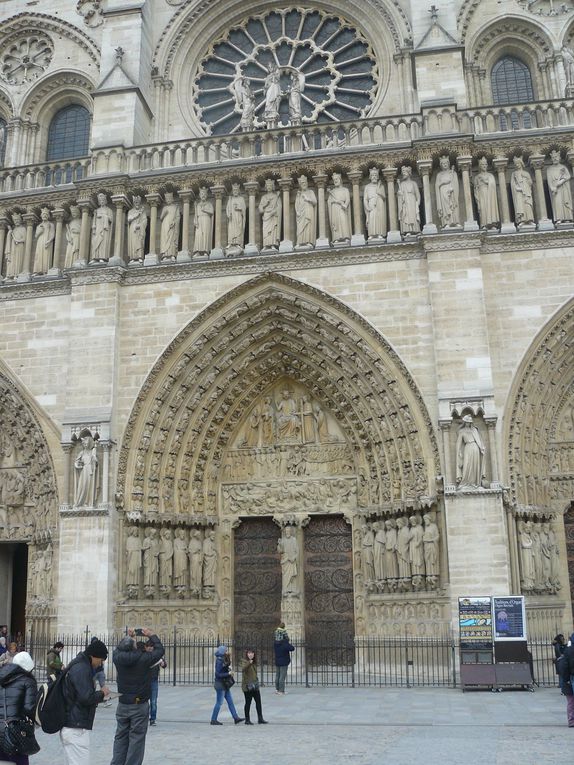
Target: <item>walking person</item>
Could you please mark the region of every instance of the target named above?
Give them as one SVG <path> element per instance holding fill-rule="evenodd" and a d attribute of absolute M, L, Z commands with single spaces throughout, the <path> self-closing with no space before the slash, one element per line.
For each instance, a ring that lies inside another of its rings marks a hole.
<path fill-rule="evenodd" d="M 291 661 L 290 653 L 294 651 L 294 647 L 289 641 L 288 635 L 283 621 L 274 632 L 274 650 L 276 671 L 275 678 L 275 693 L 279 695 L 286 695 L 285 684 L 288 667 Z"/>
<path fill-rule="evenodd" d="M 60 655 L 64 647 L 63 643 L 57 640 L 47 654 L 47 674 L 49 679 L 52 675 L 56 680 L 65 668 Z"/>
<path fill-rule="evenodd" d="M 567 721 L 568 727 L 574 728 L 574 691 L 572 681 L 574 674 L 574 634 L 573 632 L 564 651 L 562 659 L 558 662 L 560 671 L 562 693 L 566 696 L 567 702 Z"/>
<path fill-rule="evenodd" d="M 214 686 L 216 693 L 216 702 L 211 715 L 211 725 L 223 725 L 218 720 L 218 715 L 224 700 L 226 701 L 230 712 L 236 724 L 243 722 L 245 718 L 240 718 L 236 710 L 230 690 L 235 681 L 231 669 L 231 657 L 226 646 L 221 645 L 216 649 L 215 654 L 216 659 L 215 664 Z"/>
<path fill-rule="evenodd" d="M 60 739 L 63 747 L 67 765 L 90 765 L 90 733 L 92 729 L 97 705 L 110 695 L 107 686 L 99 691 L 95 691 L 92 671 L 102 665 L 108 655 L 107 647 L 101 640 L 94 640 L 70 662 L 64 681 L 63 689 L 66 708 L 65 722 L 60 732 Z"/>
<path fill-rule="evenodd" d="M 130 629 L 127 636 L 119 643 L 113 654 L 113 661 L 117 671 L 117 684 L 120 695 L 116 712 L 117 727 L 114 741 L 111 765 L 141 765 L 145 752 L 145 739 L 148 727 L 150 708 L 152 666 L 164 656 L 165 650 L 158 636 L 150 629 L 144 629 L 139 633 L 147 638 L 153 649 L 142 651 L 138 649 L 135 638 L 135 629 Z"/>
<path fill-rule="evenodd" d="M 560 671 L 560 663 L 563 658 L 563 655 L 566 648 L 566 642 L 563 634 L 559 634 L 555 636 L 552 642 L 555 657 L 553 661 L 557 675 L 558 673 L 559 680 L 559 684 L 561 691 L 563 688 L 563 683 Z"/>
<path fill-rule="evenodd" d="M 6 719 L 33 719 L 35 710 L 37 694 L 37 683 L 35 677 L 31 674 L 34 668 L 34 661 L 27 652 L 21 652 L 14 655 L 13 660 L 0 668 L 0 741 L 2 737 Z M 0 750 L 0 762 L 10 762 L 19 765 L 28 765 L 29 759 L 27 755 L 7 755 Z"/>
<path fill-rule="evenodd" d="M 256 710 L 259 724 L 267 724 L 267 721 L 263 718 L 259 680 L 257 673 L 257 667 L 256 654 L 254 650 L 248 649 L 245 653 L 245 658 L 242 663 L 242 688 L 245 699 L 244 712 L 246 725 L 252 725 L 250 718 L 250 710 L 252 701 L 255 701 Z"/>
<path fill-rule="evenodd" d="M 157 717 L 157 705 L 159 690 L 159 675 L 160 669 L 164 669 L 167 667 L 167 663 L 162 656 L 151 668 L 151 684 L 150 707 L 150 718 L 149 722 L 150 726 L 155 726 Z M 153 652 L 154 644 L 148 641 L 144 647 L 145 652 Z"/>

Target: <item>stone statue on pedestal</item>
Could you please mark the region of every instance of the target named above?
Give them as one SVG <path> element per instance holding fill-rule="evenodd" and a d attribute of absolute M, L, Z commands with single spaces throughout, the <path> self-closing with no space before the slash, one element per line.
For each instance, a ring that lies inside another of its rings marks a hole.
<path fill-rule="evenodd" d="M 241 193 L 241 188 L 239 183 L 233 183 L 231 195 L 227 198 L 226 213 L 228 225 L 227 230 L 228 231 L 226 253 L 229 255 L 242 253 L 244 246 L 244 237 L 246 218 L 246 205 L 245 198 Z"/>
<path fill-rule="evenodd" d="M 174 549 L 171 529 L 167 528 L 163 528 L 160 533 L 159 552 L 159 582 L 162 595 L 167 596 L 171 590 L 173 578 L 173 559 Z"/>
<path fill-rule="evenodd" d="M 534 220 L 533 182 L 530 174 L 525 168 L 524 161 L 521 156 L 515 156 L 513 162 L 515 169 L 512 173 L 511 178 L 511 189 L 513 202 L 515 213 L 515 222 L 518 227 L 527 224 L 532 224 Z"/>
<path fill-rule="evenodd" d="M 477 204 L 480 224 L 481 228 L 498 228 L 500 223 L 496 183 L 494 175 L 488 171 L 488 162 L 486 157 L 481 157 L 478 162 L 479 167 L 479 171 L 474 178 L 474 194 Z"/>
<path fill-rule="evenodd" d="M 193 255 L 208 255 L 212 249 L 213 235 L 214 206 L 208 198 L 208 189 L 202 186 L 199 191 L 199 199 L 195 201 L 194 212 L 194 232 Z"/>
<path fill-rule="evenodd" d="M 98 206 L 94 212 L 92 220 L 91 255 L 90 260 L 94 262 L 108 262 L 110 257 L 112 244 L 113 210 L 108 206 L 106 194 L 101 193 L 97 195 Z"/>
<path fill-rule="evenodd" d="M 478 428 L 474 426 L 472 416 L 468 414 L 463 416 L 457 439 L 456 449 L 457 471 L 457 479 L 458 488 L 481 488 L 484 475 L 484 464 L 485 448 Z"/>
<path fill-rule="evenodd" d="M 66 244 L 65 263 L 64 267 L 67 269 L 72 267 L 74 263 L 79 261 L 81 225 L 81 212 L 79 207 L 72 205 L 70 208 L 70 219 L 66 226 Z"/>
<path fill-rule="evenodd" d="M 159 551 L 160 549 L 157 528 L 149 527 L 145 531 L 142 545 L 143 559 L 143 569 L 144 573 L 143 580 L 146 597 L 153 597 L 158 580 L 159 570 Z"/>
<path fill-rule="evenodd" d="M 142 562 L 142 550 L 139 535 L 139 529 L 135 526 L 127 528 L 126 549 L 126 584 L 130 597 L 136 597 L 139 585 L 140 573 Z"/>
<path fill-rule="evenodd" d="M 444 155 L 439 158 L 440 169 L 436 176 L 435 183 L 436 200 L 437 210 L 440 222 L 442 228 L 460 226 L 459 196 L 459 185 L 458 176 L 455 169 L 451 164 L 448 156 Z"/>
<path fill-rule="evenodd" d="M 272 179 L 266 179 L 265 184 L 265 192 L 260 199 L 259 208 L 259 212 L 262 217 L 262 240 L 264 249 L 278 249 L 280 238 L 281 224 L 282 204 L 280 192 L 275 189 L 275 181 Z"/>
<path fill-rule="evenodd" d="M 203 558 L 203 544 L 200 529 L 194 529 L 191 531 L 187 554 L 189 559 L 190 579 L 190 593 L 196 597 L 200 597 L 201 593 Z"/>
<path fill-rule="evenodd" d="M 81 450 L 74 462 L 75 476 L 74 507 L 95 507 L 99 488 L 99 472 L 97 452 L 97 448 L 91 432 L 87 429 L 80 432 Z"/>
<path fill-rule="evenodd" d="M 36 226 L 35 235 L 36 242 L 33 271 L 36 274 L 46 274 L 52 265 L 53 252 L 55 233 L 55 225 L 50 218 L 50 212 L 48 208 L 41 209 L 41 222 Z"/>
<path fill-rule="evenodd" d="M 145 241 L 148 219 L 147 213 L 142 202 L 141 196 L 134 194 L 133 201 L 133 207 L 127 212 L 128 233 L 127 242 L 128 256 L 129 262 L 143 262 Z"/>
<path fill-rule="evenodd" d="M 573 221 L 572 196 L 570 186 L 571 174 L 565 165 L 560 162 L 560 151 L 554 150 L 550 154 L 552 164 L 547 168 L 547 179 L 548 185 L 551 195 L 553 218 L 556 223 L 569 222 Z"/>
<path fill-rule="evenodd" d="M 369 170 L 369 183 L 365 185 L 363 193 L 363 203 L 366 219 L 366 226 L 369 239 L 374 239 L 386 237 L 387 229 L 386 192 L 385 185 L 379 178 L 379 171 L 376 167 Z"/>
<path fill-rule="evenodd" d="M 401 233 L 404 235 L 412 235 L 420 232 L 420 191 L 417 184 L 412 178 L 412 168 L 407 165 L 403 165 L 401 169 L 401 179 L 397 181 L 398 192 L 397 190 L 398 211 Z"/>
<path fill-rule="evenodd" d="M 211 529 L 207 534 L 203 542 L 202 555 L 202 597 L 208 599 L 212 599 L 215 594 L 216 571 L 217 563 L 217 555 L 215 541 L 215 532 Z"/>
<path fill-rule="evenodd" d="M 316 216 L 317 200 L 315 193 L 309 186 L 307 176 L 299 176 L 298 183 L 299 188 L 296 195 L 295 203 L 297 246 L 314 246 L 316 238 L 317 224 Z"/>
<path fill-rule="evenodd" d="M 332 173 L 333 188 L 328 189 L 327 203 L 328 213 L 333 243 L 340 242 L 349 241 L 351 237 L 351 203 L 349 190 L 342 185 L 342 178 L 340 173 Z"/>
<path fill-rule="evenodd" d="M 264 118 L 268 128 L 272 128 L 276 126 L 279 118 L 279 107 L 281 98 L 280 77 L 280 72 L 275 63 L 272 63 L 264 82 L 265 99 L 264 112 Z"/>
<path fill-rule="evenodd" d="M 180 205 L 175 201 L 173 192 L 165 192 L 165 203 L 162 209 L 160 217 L 161 224 L 160 233 L 160 259 L 175 261 L 177 256 L 179 237 L 180 209 Z"/>
<path fill-rule="evenodd" d="M 14 278 L 22 272 L 24 262 L 26 235 L 26 227 L 23 222 L 23 217 L 21 213 L 15 212 L 11 215 L 13 224 L 8 234 L 5 252 L 7 263 L 6 278 Z"/>
<path fill-rule="evenodd" d="M 173 544 L 173 585 L 179 597 L 183 599 L 187 586 L 187 568 L 188 570 L 187 546 L 184 529 L 178 528 L 175 532 L 175 536 Z"/>

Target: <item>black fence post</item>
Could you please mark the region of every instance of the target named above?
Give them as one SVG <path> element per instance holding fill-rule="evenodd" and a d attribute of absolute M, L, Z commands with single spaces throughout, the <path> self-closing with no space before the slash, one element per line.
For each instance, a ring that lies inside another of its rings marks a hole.
<path fill-rule="evenodd" d="M 456 670 L 456 649 L 455 642 L 453 639 L 451 642 L 451 660 L 452 678 L 452 682 L 453 688 L 456 688 L 457 683 Z"/>
<path fill-rule="evenodd" d="M 174 626 L 173 631 L 173 664 L 172 683 L 175 688 L 177 681 L 177 628 L 178 627 Z"/>
<path fill-rule="evenodd" d="M 85 634 L 85 647 L 87 647 L 89 643 L 89 625 L 86 625 Z"/>

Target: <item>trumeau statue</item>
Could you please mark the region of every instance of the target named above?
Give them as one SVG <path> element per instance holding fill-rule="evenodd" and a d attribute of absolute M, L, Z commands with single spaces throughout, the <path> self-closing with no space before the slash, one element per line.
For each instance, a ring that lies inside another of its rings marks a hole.
<path fill-rule="evenodd" d="M 314 246 L 316 239 L 317 222 L 316 217 L 317 199 L 314 191 L 309 188 L 307 176 L 301 175 L 298 180 L 298 184 L 299 188 L 297 192 L 295 202 L 297 246 Z"/>
<path fill-rule="evenodd" d="M 108 262 L 111 254 L 112 240 L 113 210 L 108 206 L 106 194 L 101 193 L 97 195 L 98 206 L 94 212 L 92 222 L 91 255 L 91 261 L 98 262 Z"/>
<path fill-rule="evenodd" d="M 369 183 L 365 185 L 363 195 L 363 202 L 366 219 L 367 230 L 369 239 L 381 238 L 386 236 L 387 229 L 386 193 L 385 184 L 379 179 L 379 171 L 376 167 L 369 170 Z"/>
<path fill-rule="evenodd" d="M 209 530 L 203 542 L 202 553 L 202 586 L 203 584 L 202 595 L 205 598 L 213 598 L 215 593 L 217 558 L 217 554 L 215 540 L 215 531 Z"/>
<path fill-rule="evenodd" d="M 99 488 L 99 470 L 97 452 L 97 447 L 90 431 L 86 429 L 80 433 L 81 450 L 74 462 L 75 476 L 74 507 L 95 507 Z"/>
<path fill-rule="evenodd" d="M 412 178 L 412 168 L 407 165 L 403 165 L 401 169 L 401 179 L 397 181 L 398 192 L 397 190 L 398 211 L 401 233 L 405 235 L 420 233 L 420 192 L 417 184 Z"/>
<path fill-rule="evenodd" d="M 246 203 L 245 198 L 241 193 L 241 188 L 239 183 L 232 183 L 231 195 L 228 198 L 226 208 L 227 224 L 228 242 L 226 250 L 228 254 L 239 253 L 243 251 L 244 243 L 244 237 L 246 218 Z"/>
<path fill-rule="evenodd" d="M 35 235 L 36 242 L 33 271 L 36 274 L 43 274 L 48 272 L 52 264 L 53 251 L 55 234 L 55 225 L 50 218 L 50 212 L 48 208 L 41 209 L 41 222 L 36 226 Z"/>
<path fill-rule="evenodd" d="M 533 181 L 530 174 L 525 168 L 524 159 L 520 156 L 515 156 L 513 162 L 515 169 L 512 173 L 511 178 L 511 189 L 513 202 L 515 213 L 515 221 L 517 226 L 534 223 Z"/>
<path fill-rule="evenodd" d="M 80 245 L 81 223 L 81 213 L 80 208 L 74 205 L 70 207 L 70 219 L 66 226 L 66 237 L 65 268 L 71 268 L 75 262 L 79 261 Z"/>
<path fill-rule="evenodd" d="M 550 156 L 552 164 L 547 168 L 547 180 L 551 195 L 553 215 L 553 220 L 557 223 L 566 221 L 569 222 L 573 220 L 572 199 L 570 184 L 571 175 L 567 168 L 560 160 L 560 152 L 555 150 L 550 153 Z"/>
<path fill-rule="evenodd" d="M 262 217 L 262 240 L 264 249 L 278 249 L 280 238 L 282 206 L 281 196 L 279 191 L 275 189 L 275 181 L 272 179 L 266 179 L 265 184 L 265 191 L 260 200 L 259 207 L 259 212 Z"/>
<path fill-rule="evenodd" d="M 437 210 L 442 228 L 454 227 L 460 225 L 459 199 L 459 183 L 457 174 L 455 168 L 451 164 L 448 156 L 444 155 L 439 158 L 440 169 L 436 176 L 435 183 L 436 200 Z"/>
<path fill-rule="evenodd" d="M 187 552 L 189 560 L 190 582 L 190 593 L 200 598 L 201 592 L 203 557 L 203 542 L 201 536 L 201 532 L 197 529 L 192 529 Z"/>
<path fill-rule="evenodd" d="M 165 203 L 162 209 L 160 217 L 161 222 L 160 235 L 160 260 L 176 260 L 178 249 L 179 236 L 180 206 L 175 200 L 173 192 L 165 192 Z"/>
<path fill-rule="evenodd" d="M 194 212 L 194 234 L 193 251 L 194 255 L 206 255 L 212 250 L 213 234 L 214 206 L 208 198 L 208 189 L 202 186 L 199 191 L 199 199 L 195 201 Z"/>
<path fill-rule="evenodd" d="M 127 238 L 128 252 L 128 258 L 130 262 L 141 262 L 144 258 L 144 251 L 145 241 L 148 219 L 147 213 L 142 202 L 141 196 L 134 195 L 132 208 L 127 212 L 128 234 Z"/>
<path fill-rule="evenodd" d="M 282 598 L 298 596 L 298 584 L 297 580 L 299 560 L 299 546 L 296 538 L 293 534 L 293 528 L 287 525 L 284 529 L 282 537 L 278 539 L 277 549 L 280 554 L 282 574 Z"/>
<path fill-rule="evenodd" d="M 328 189 L 327 204 L 332 237 L 333 242 L 338 242 L 349 241 L 351 237 L 351 203 L 349 190 L 342 185 L 342 179 L 340 173 L 333 173 L 332 177 L 333 187 Z"/>
<path fill-rule="evenodd" d="M 24 262 L 26 235 L 26 227 L 23 222 L 23 215 L 15 211 L 12 215 L 13 224 L 8 234 L 6 249 L 7 266 L 6 275 L 7 278 L 13 278 L 22 272 Z"/>
<path fill-rule="evenodd" d="M 500 223 L 496 185 L 496 181 L 494 175 L 488 171 L 488 161 L 485 157 L 481 157 L 478 162 L 479 171 L 474 177 L 474 194 L 477 204 L 480 224 L 481 228 L 497 228 Z"/>
<path fill-rule="evenodd" d="M 458 488 L 480 488 L 484 475 L 484 464 L 485 448 L 479 430 L 473 423 L 472 416 L 468 414 L 463 416 L 457 439 L 456 448 L 457 480 Z"/>

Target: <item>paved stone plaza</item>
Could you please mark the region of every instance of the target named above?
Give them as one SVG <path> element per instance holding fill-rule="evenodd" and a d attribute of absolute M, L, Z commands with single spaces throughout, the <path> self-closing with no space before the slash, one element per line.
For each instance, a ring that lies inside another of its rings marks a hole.
<path fill-rule="evenodd" d="M 219 714 L 223 727 L 213 728 L 208 724 L 215 695 L 210 687 L 164 687 L 160 688 L 158 724 L 149 730 L 145 765 L 186 765 L 199 762 L 244 765 L 308 765 L 311 756 L 313 765 L 348 763 L 355 765 L 411 765 L 416 762 L 428 765 L 519 765 L 554 765 L 571 762 L 574 755 L 574 731 L 566 727 L 565 702 L 556 689 L 540 689 L 533 693 L 519 691 L 498 693 L 437 689 L 406 689 L 294 688 L 284 697 L 275 696 L 272 688 L 263 689 L 263 707 L 269 726 L 234 726 L 226 708 Z M 92 765 L 110 765 L 116 710 L 101 708 L 98 712 L 92 740 Z M 33 765 L 63 765 L 63 756 L 58 736 L 39 735 L 42 751 L 33 760 Z M 239 710 L 243 697 L 239 690 L 233 696 Z"/>

